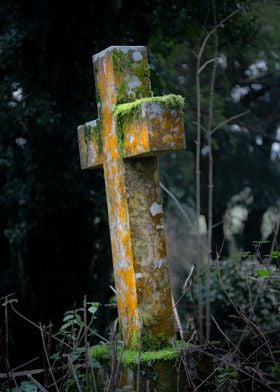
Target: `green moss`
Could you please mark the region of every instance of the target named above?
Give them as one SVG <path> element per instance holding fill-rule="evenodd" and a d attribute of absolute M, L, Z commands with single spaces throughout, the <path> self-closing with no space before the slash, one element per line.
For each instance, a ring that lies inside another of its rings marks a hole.
<path fill-rule="evenodd" d="M 92 346 L 90 349 L 90 354 L 93 358 L 97 360 L 104 359 L 108 359 L 109 357 L 109 346 L 106 344 L 97 344 L 99 345 Z"/>
<path fill-rule="evenodd" d="M 181 96 L 173 94 L 168 94 L 170 95 L 150 97 L 138 99 L 133 102 L 121 104 L 116 106 L 114 110 L 114 117 L 117 119 L 121 117 L 137 117 L 137 114 L 139 114 L 141 108 L 144 103 L 154 103 L 162 105 L 165 108 L 170 110 L 174 109 L 175 110 L 182 110 L 184 106 L 184 98 Z"/>
<path fill-rule="evenodd" d="M 150 93 L 150 89 L 149 84 L 145 83 L 146 84 L 142 84 L 134 89 L 135 93 L 136 99 L 143 99 L 145 97 L 149 97 Z"/>
<path fill-rule="evenodd" d="M 122 73 L 127 72 L 132 68 L 132 63 L 128 54 L 129 53 L 124 53 L 123 51 L 119 50 L 115 50 L 112 55 L 113 65 L 114 72 L 115 71 L 120 73 L 121 71 Z"/>
<path fill-rule="evenodd" d="M 100 95 L 97 89 L 96 96 L 96 101 L 98 105 L 99 103 L 100 107 L 102 103 Z M 101 106 L 98 110 L 100 111 L 101 114 Z"/>
<path fill-rule="evenodd" d="M 120 347 L 118 350 L 119 359 L 123 367 L 135 367 L 139 362 L 143 365 L 152 363 L 158 361 L 175 361 L 180 354 L 182 350 L 189 348 L 189 346 L 186 342 L 178 341 L 175 346 L 170 347 L 166 347 L 159 350 L 148 351 L 128 350 L 124 350 Z M 110 357 L 109 345 L 105 344 L 100 344 L 90 348 L 90 354 L 94 359 L 108 361 Z"/>
<path fill-rule="evenodd" d="M 117 88 L 117 103 L 119 104 L 123 104 L 134 100 L 133 95 L 128 93 L 128 87 L 126 82 L 124 81 L 122 82 L 121 82 Z"/>
<path fill-rule="evenodd" d="M 90 123 L 86 123 L 84 126 L 84 132 L 85 142 L 88 143 L 91 139 L 93 137 L 96 139 L 98 151 L 99 155 L 102 151 L 102 145 L 103 145 L 102 141 L 102 137 L 101 122 L 97 120 L 94 126 Z"/>
<path fill-rule="evenodd" d="M 146 63 L 142 62 L 138 64 L 136 63 L 135 62 L 134 69 L 134 73 L 138 78 L 142 80 L 146 78 L 150 78 L 150 72 L 149 67 Z"/>
<path fill-rule="evenodd" d="M 141 332 L 141 337 L 138 332 L 135 331 L 131 340 L 130 346 L 132 350 L 138 350 L 139 346 L 139 339 L 141 339 L 141 348 L 143 351 L 150 350 L 159 350 L 170 345 L 170 337 L 162 333 L 158 333 L 157 335 L 152 335 L 143 327 L 142 331 Z M 144 320 L 143 318 L 143 325 L 152 325 L 151 320 Z"/>
<path fill-rule="evenodd" d="M 142 333 L 141 339 L 142 343 L 142 347 L 145 349 L 148 348 L 154 350 L 159 350 L 167 346 L 168 346 L 170 339 L 171 338 L 162 333 L 159 333 L 159 334 L 155 336 L 151 336 L 150 334 L 146 333 L 145 334 L 145 329 Z"/>
<path fill-rule="evenodd" d="M 174 360 L 178 357 L 179 353 L 179 351 L 175 348 L 171 347 L 169 348 L 165 348 L 160 350 L 152 351 L 148 351 L 140 352 L 132 350 L 124 350 L 123 354 L 122 355 L 121 362 L 124 367 L 132 367 L 137 365 L 138 361 L 143 364 L 150 362 L 161 361 L 170 361 Z"/>
<path fill-rule="evenodd" d="M 115 107 L 113 114 L 117 125 L 117 134 L 118 144 L 120 151 L 122 151 L 124 142 L 125 128 L 126 124 L 130 122 L 139 118 L 142 110 L 142 105 L 146 103 L 153 103 L 161 105 L 164 108 L 168 110 L 177 110 L 182 111 L 184 104 L 184 99 L 182 96 L 171 94 L 164 96 L 149 97 L 138 99 L 132 102 L 119 104 Z"/>
<path fill-rule="evenodd" d="M 87 124 L 85 124 L 84 127 L 84 138 L 87 145 L 90 140 L 91 138 L 91 127 Z"/>

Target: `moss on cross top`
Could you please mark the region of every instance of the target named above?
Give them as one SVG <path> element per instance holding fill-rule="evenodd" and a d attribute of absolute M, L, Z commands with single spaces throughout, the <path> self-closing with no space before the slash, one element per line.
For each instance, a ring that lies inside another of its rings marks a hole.
<path fill-rule="evenodd" d="M 123 148 L 124 139 L 125 135 L 125 126 L 134 120 L 138 120 L 141 116 L 142 112 L 142 109 L 145 104 L 154 104 L 159 105 L 162 109 L 167 110 L 177 110 L 182 112 L 184 105 L 184 99 L 181 95 L 170 94 L 165 96 L 161 96 L 149 97 L 138 99 L 132 102 L 120 104 L 116 106 L 113 112 L 117 127 L 116 129 L 119 148 L 121 152 Z"/>
<path fill-rule="evenodd" d="M 184 99 L 181 95 L 170 94 L 169 95 L 161 96 L 150 97 L 138 99 L 132 102 L 117 105 L 114 110 L 114 116 L 117 121 L 125 118 L 126 120 L 133 119 L 137 119 L 141 111 L 142 105 L 148 103 L 153 103 L 161 105 L 164 108 L 168 110 L 178 110 L 182 111 L 184 106 Z"/>

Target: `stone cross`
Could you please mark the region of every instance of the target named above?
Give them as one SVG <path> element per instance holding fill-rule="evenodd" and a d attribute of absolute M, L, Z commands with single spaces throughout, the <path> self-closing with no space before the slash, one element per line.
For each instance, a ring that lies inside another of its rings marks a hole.
<path fill-rule="evenodd" d="M 127 347 L 133 347 L 140 336 L 146 346 L 166 344 L 175 333 L 168 269 L 162 205 L 160 193 L 157 156 L 160 152 L 180 149 L 185 147 L 185 141 L 182 117 L 182 108 L 178 102 L 180 97 L 172 95 L 164 97 L 152 97 L 146 48 L 142 46 L 112 46 L 93 56 L 99 118 L 78 127 L 78 133 L 81 167 L 87 169 L 103 166 L 105 180 L 111 242 L 120 326 L 123 338 Z"/>

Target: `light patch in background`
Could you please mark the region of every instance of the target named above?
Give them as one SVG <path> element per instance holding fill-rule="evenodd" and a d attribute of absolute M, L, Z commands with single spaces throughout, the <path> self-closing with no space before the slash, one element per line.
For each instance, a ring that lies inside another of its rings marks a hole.
<path fill-rule="evenodd" d="M 233 102 L 237 103 L 238 102 L 245 96 L 247 95 L 250 90 L 250 88 L 248 86 L 242 87 L 238 84 L 234 86 L 231 91 L 231 95 Z"/>
<path fill-rule="evenodd" d="M 259 59 L 261 60 L 257 60 L 255 63 L 251 64 L 245 72 L 245 75 L 248 77 L 256 77 L 263 73 L 265 73 L 268 69 L 267 64 L 265 60 Z"/>
<path fill-rule="evenodd" d="M 18 137 L 20 138 L 15 139 L 15 142 L 19 147 L 24 148 L 27 142 L 28 141 L 24 138 L 22 137 Z"/>
<path fill-rule="evenodd" d="M 220 54 L 218 58 L 217 57 L 217 62 L 220 67 L 220 68 L 225 69 L 227 68 L 227 56 L 223 54 Z"/>
<path fill-rule="evenodd" d="M 199 231 L 200 235 L 206 235 L 207 233 L 207 226 L 206 219 L 204 215 L 200 215 L 199 220 Z"/>
<path fill-rule="evenodd" d="M 272 143 L 271 152 L 271 159 L 274 160 L 279 159 L 280 157 L 280 127 L 278 127 L 276 134 L 276 141 Z"/>
<path fill-rule="evenodd" d="M 280 218 L 280 203 L 279 201 L 278 206 L 268 208 L 263 217 L 261 228 L 262 239 L 267 239 L 273 232 L 274 231 L 278 221 Z"/>
<path fill-rule="evenodd" d="M 232 239 L 232 236 L 241 232 L 244 226 L 244 222 L 246 221 L 248 215 L 248 211 L 246 207 L 242 206 L 234 206 L 227 211 L 226 222 L 226 223 L 228 230 L 226 230 L 226 235 L 227 239 Z"/>

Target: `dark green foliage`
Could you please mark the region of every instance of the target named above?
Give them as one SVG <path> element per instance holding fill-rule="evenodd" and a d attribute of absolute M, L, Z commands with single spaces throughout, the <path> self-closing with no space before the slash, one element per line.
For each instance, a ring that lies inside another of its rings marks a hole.
<path fill-rule="evenodd" d="M 254 351 L 258 345 L 258 340 L 255 336 L 256 333 L 267 334 L 268 339 L 274 342 L 279 342 L 280 334 L 279 330 L 280 326 L 280 316 L 279 312 L 280 294 L 280 280 L 279 271 L 268 265 L 266 260 L 263 265 L 247 258 L 249 254 L 246 253 L 237 255 L 237 260 L 226 260 L 214 263 L 210 271 L 210 276 L 211 288 L 210 293 L 211 315 L 214 321 L 212 325 L 212 340 L 220 339 L 221 346 L 226 343 L 223 338 L 222 331 L 229 337 L 234 344 L 241 344 L 245 352 Z M 195 311 L 193 300 L 197 301 L 197 287 L 193 289 L 194 299 L 189 289 L 187 296 L 187 309 Z M 203 291 L 203 296 L 205 296 L 205 276 L 202 277 Z"/>

